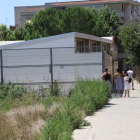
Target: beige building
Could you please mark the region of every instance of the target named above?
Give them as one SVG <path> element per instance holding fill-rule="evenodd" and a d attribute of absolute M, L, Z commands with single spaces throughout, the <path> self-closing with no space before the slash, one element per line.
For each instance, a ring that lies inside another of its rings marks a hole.
<path fill-rule="evenodd" d="M 110 9 L 111 10 L 115 10 L 118 14 L 121 20 L 122 20 L 126 23 L 129 20 L 137 19 L 138 18 L 138 14 L 140 14 L 140 3 L 132 0 L 91 0 L 87 1 L 80 1 L 66 2 L 48 3 L 43 4 L 45 5 L 34 6 L 30 6 L 14 7 L 15 15 L 15 25 L 18 29 L 20 25 L 24 25 L 25 22 L 30 22 L 31 18 L 34 17 L 35 14 L 41 10 L 44 10 L 50 7 L 53 7 L 57 9 L 64 10 L 68 7 L 77 6 L 81 6 L 87 8 L 87 7 L 100 9 L 106 7 L 104 6 L 108 6 Z"/>

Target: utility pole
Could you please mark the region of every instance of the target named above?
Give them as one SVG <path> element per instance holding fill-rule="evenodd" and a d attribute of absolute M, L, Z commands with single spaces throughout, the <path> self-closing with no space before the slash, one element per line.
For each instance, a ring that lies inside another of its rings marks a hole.
<path fill-rule="evenodd" d="M 7 19 L 9 18 L 6 18 L 6 28 L 7 26 Z"/>

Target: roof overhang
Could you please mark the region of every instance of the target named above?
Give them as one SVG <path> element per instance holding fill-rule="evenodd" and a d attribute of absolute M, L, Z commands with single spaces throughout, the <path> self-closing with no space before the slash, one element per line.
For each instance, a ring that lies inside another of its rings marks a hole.
<path fill-rule="evenodd" d="M 125 1 L 121 1 L 117 0 L 119 1 L 105 1 L 107 2 L 103 1 L 98 2 L 100 1 L 95 2 L 97 1 L 76 1 L 72 2 L 74 1 L 70 2 L 61 2 L 53 3 L 49 3 L 50 5 L 50 7 L 62 7 L 77 6 L 89 6 L 89 4 L 100 5 L 111 4 L 115 3 L 113 4 L 122 3 L 127 3 L 135 5 L 140 5 L 140 3 L 135 1 L 127 1 L 123 0 Z M 48 5 L 48 3 L 45 3 L 45 5 Z"/>
<path fill-rule="evenodd" d="M 104 38 L 91 35 L 80 33 L 75 32 L 75 37 L 84 39 L 95 40 L 101 42 L 112 44 L 112 39 L 109 39 L 111 38 L 113 37 L 111 37 L 108 39 L 109 38 Z"/>
<path fill-rule="evenodd" d="M 73 32 L 69 33 L 63 34 L 51 36 L 37 39 L 27 41 L 16 43 L 5 45 L 0 46 L 1 51 L 3 49 L 20 49 L 20 47 L 24 48 L 22 47 L 29 45 L 27 46 L 35 44 L 44 43 L 51 41 L 59 40 L 60 39 L 64 39 L 72 37 L 74 38 L 75 37 L 84 39 L 95 40 L 101 42 L 112 44 L 112 40 L 107 39 L 91 35 L 80 33 L 76 32 Z M 72 47 L 74 47 L 73 45 Z"/>

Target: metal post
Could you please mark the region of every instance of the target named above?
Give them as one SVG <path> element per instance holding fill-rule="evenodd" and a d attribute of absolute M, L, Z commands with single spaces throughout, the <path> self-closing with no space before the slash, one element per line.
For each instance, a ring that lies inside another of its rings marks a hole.
<path fill-rule="evenodd" d="M 52 48 L 50 48 L 50 66 L 51 78 L 51 84 L 53 90 L 53 66 L 52 53 Z"/>
<path fill-rule="evenodd" d="M 1 64 L 1 82 L 3 85 L 3 63 L 2 54 L 2 50 L 0 50 L 0 54 Z"/>

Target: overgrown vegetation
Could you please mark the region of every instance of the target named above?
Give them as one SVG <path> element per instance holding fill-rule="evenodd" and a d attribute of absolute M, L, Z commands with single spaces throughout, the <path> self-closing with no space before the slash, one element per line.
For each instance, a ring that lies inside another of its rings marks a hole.
<path fill-rule="evenodd" d="M 56 93 L 51 93 L 52 91 L 49 89 L 45 89 L 51 92 L 50 93 L 50 96 L 44 97 L 39 97 L 36 91 L 29 89 L 23 85 L 17 85 L 15 86 L 11 84 L 7 85 L 1 85 L 0 88 L 1 92 L 0 107 L 0 139 L 33 139 L 38 140 L 42 139 L 49 140 L 72 140 L 71 134 L 74 129 L 80 126 L 87 125 L 91 125 L 87 122 L 83 121 L 85 116 L 91 114 L 96 110 L 104 106 L 109 100 L 108 96 L 110 92 L 110 88 L 105 82 L 98 80 L 86 78 L 87 79 L 78 78 L 77 82 L 72 90 L 70 98 L 69 95 L 67 98 L 59 95 L 60 89 L 58 83 L 55 83 L 54 90 L 52 90 Z M 43 93 L 44 95 L 44 90 Z"/>

